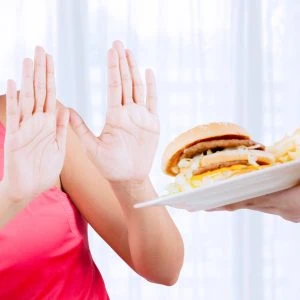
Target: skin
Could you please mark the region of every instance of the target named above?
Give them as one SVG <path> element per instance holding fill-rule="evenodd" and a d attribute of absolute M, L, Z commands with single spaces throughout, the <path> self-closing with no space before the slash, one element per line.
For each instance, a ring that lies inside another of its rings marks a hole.
<path fill-rule="evenodd" d="M 224 210 L 229 211 L 235 211 L 241 209 L 248 209 L 276 215 L 280 216 L 286 220 L 293 222 L 298 223 L 300 222 L 300 197 L 299 199 L 300 191 L 300 186 L 298 186 L 282 191 L 275 193 L 255 198 L 237 203 L 218 208 L 210 211 L 220 211 Z"/>
<path fill-rule="evenodd" d="M 94 136 L 86 126 L 80 116 L 75 111 L 70 110 L 70 127 L 66 125 L 69 110 L 57 103 L 56 121 L 51 123 L 54 128 L 52 142 L 63 146 L 57 146 L 58 158 L 53 157 L 47 159 L 63 159 L 61 170 L 53 169 L 39 173 L 45 183 L 39 186 L 38 192 L 31 187 L 22 186 L 23 191 L 16 195 L 10 195 L 11 188 L 15 183 L 5 175 L 11 171 L 11 178 L 15 178 L 12 172 L 19 173 L 21 186 L 25 178 L 20 169 L 15 169 L 19 162 L 16 158 L 13 166 L 6 167 L 0 189 L 1 199 L 9 205 L 0 205 L 0 214 L 7 222 L 39 192 L 54 185 L 68 193 L 80 212 L 96 231 L 127 264 L 140 275 L 150 281 L 166 285 L 172 285 L 177 281 L 183 262 L 183 244 L 180 234 L 165 208 L 160 207 L 143 209 L 133 209 L 133 203 L 157 197 L 148 175 L 151 167 L 159 136 L 159 124 L 156 112 L 156 92 L 154 75 L 151 70 L 146 71 L 147 94 L 145 102 L 144 88 L 136 65 L 130 52 L 124 50 L 123 43 L 116 41 L 108 53 L 108 108 L 106 116 L 106 123 L 100 136 Z M 43 90 L 43 99 L 54 93 L 47 85 L 42 84 L 45 74 L 47 60 L 43 49 L 37 47 L 36 65 L 41 67 L 43 75 L 33 76 L 33 85 Z M 48 101 L 45 100 L 43 106 L 38 104 L 37 93 L 34 94 L 33 107 L 43 107 L 42 113 L 46 123 Z M 5 97 L 1 97 L 0 102 L 1 120 L 7 127 L 9 118 L 5 118 Z M 27 120 L 21 123 L 21 127 L 35 118 L 37 113 L 24 104 L 30 112 Z M 22 199 L 25 190 L 29 195 Z M 54 151 L 49 144 L 49 154 Z M 9 83 L 8 94 L 12 92 Z M 36 173 L 32 172 L 32 181 Z M 66 147 L 64 152 L 63 147 L 65 142 Z M 25 102 L 19 98 L 20 103 Z M 30 181 L 27 174 L 26 180 Z"/>

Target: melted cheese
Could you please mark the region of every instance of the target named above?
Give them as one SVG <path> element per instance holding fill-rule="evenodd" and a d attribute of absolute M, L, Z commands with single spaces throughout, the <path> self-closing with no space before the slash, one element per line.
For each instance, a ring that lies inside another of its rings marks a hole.
<path fill-rule="evenodd" d="M 185 174 L 181 174 L 177 175 L 175 180 L 176 182 L 169 185 L 168 188 L 169 193 L 176 193 L 185 191 L 207 185 L 212 184 L 218 181 L 225 180 L 232 177 L 253 171 L 263 169 L 271 166 L 269 165 L 257 166 L 237 164 L 229 167 L 225 167 L 215 170 L 206 172 L 202 174 L 198 175 L 194 175 L 188 176 Z"/>
<path fill-rule="evenodd" d="M 246 171 L 251 171 L 256 170 L 261 168 L 250 165 L 252 166 L 246 165 L 232 165 L 234 166 L 226 167 L 225 167 L 211 171 L 209 171 L 199 175 L 195 175 L 190 179 L 193 180 L 201 180 L 205 177 L 208 176 L 212 176 L 221 174 L 228 171 L 234 171 L 234 173 L 243 173 Z"/>
<path fill-rule="evenodd" d="M 227 179 L 234 176 L 246 173 L 253 171 L 262 169 L 268 167 L 269 167 L 269 165 L 259 166 L 246 165 L 242 165 L 238 164 L 240 165 L 234 165 L 230 167 L 224 167 L 213 171 L 209 171 L 199 175 L 193 175 L 190 181 L 190 184 L 192 188 L 196 188 L 207 184 L 222 180 Z"/>

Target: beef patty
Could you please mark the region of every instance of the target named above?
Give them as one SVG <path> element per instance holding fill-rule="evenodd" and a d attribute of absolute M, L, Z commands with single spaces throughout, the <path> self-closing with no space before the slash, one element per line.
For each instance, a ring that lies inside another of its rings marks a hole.
<path fill-rule="evenodd" d="M 191 146 L 192 147 L 186 148 L 183 152 L 183 153 L 180 158 L 180 159 L 185 158 L 192 158 L 197 155 L 201 154 L 207 151 L 208 150 L 212 150 L 213 152 L 217 150 L 222 150 L 226 148 L 231 148 L 243 146 L 247 147 L 251 147 L 251 149 L 262 150 L 266 149 L 265 148 L 264 146 L 255 142 L 251 140 L 233 139 L 219 139 L 221 140 L 203 141 Z"/>

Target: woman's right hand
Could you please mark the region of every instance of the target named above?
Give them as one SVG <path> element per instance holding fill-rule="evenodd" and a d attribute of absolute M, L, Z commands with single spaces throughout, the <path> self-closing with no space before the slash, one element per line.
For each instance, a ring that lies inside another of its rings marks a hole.
<path fill-rule="evenodd" d="M 15 82 L 10 80 L 7 84 L 6 107 L 6 133 L 4 149 L 4 172 L 3 179 L 1 183 L 2 189 L 7 197 L 16 201 L 30 201 L 44 191 L 55 185 L 59 177 L 64 162 L 67 130 L 69 118 L 69 113 L 67 109 L 61 107 L 56 110 L 56 99 L 54 73 L 54 69 L 52 57 L 46 54 L 42 48 L 38 47 L 36 49 L 34 65 L 32 59 L 25 59 L 23 63 L 22 85 L 19 96 L 17 93 Z"/>

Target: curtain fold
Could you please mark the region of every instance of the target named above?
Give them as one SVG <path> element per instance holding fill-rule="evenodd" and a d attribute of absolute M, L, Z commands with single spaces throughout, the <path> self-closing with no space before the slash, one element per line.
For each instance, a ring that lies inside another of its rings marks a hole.
<path fill-rule="evenodd" d="M 263 74 L 262 15 L 262 1 L 258 0 L 251 1 L 243 0 L 235 0 L 232 4 L 233 11 L 232 16 L 234 38 L 232 51 L 233 55 L 235 94 L 235 113 L 237 117 L 237 123 L 242 125 L 245 128 L 251 128 L 251 134 L 255 140 L 261 141 L 263 137 L 263 123 L 264 119 L 263 110 L 263 99 L 264 95 L 263 84 Z M 240 247 L 236 244 L 238 253 L 239 265 L 237 272 L 238 276 L 235 283 L 239 282 L 236 286 L 237 299 L 243 299 L 247 300 L 256 299 L 263 299 L 263 238 L 262 234 L 263 216 L 255 212 L 248 213 L 242 212 L 238 217 L 237 226 L 241 226 L 243 230 L 238 230 L 234 235 L 234 239 L 242 242 Z"/>
<path fill-rule="evenodd" d="M 57 1 L 57 44 L 56 48 L 57 54 L 57 81 L 58 97 L 60 97 L 64 103 L 71 106 L 80 111 L 80 112 L 85 119 L 90 120 L 91 118 L 92 107 L 91 102 L 86 100 L 90 99 L 88 63 L 90 58 L 87 50 L 88 28 L 88 0 L 79 0 L 77 1 L 67 0 L 65 1 Z"/>

